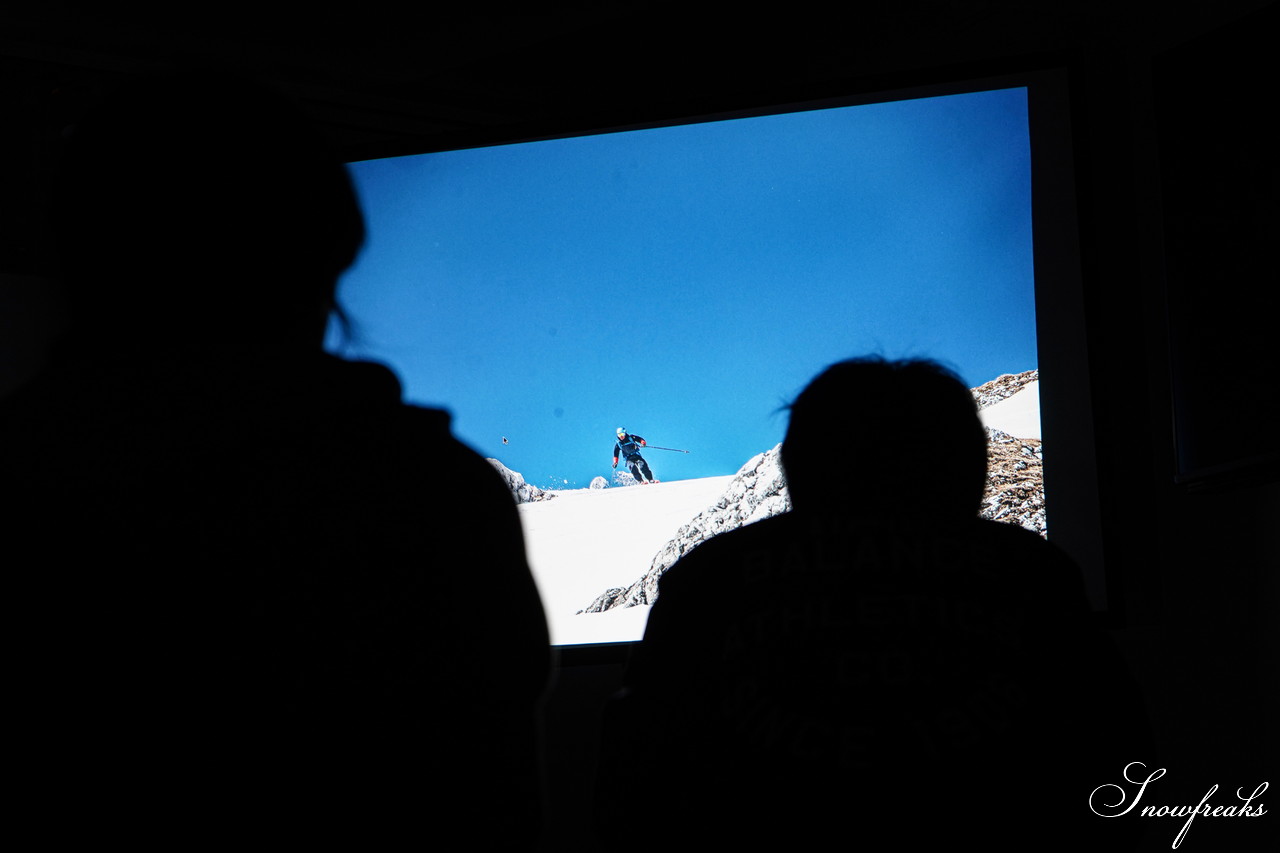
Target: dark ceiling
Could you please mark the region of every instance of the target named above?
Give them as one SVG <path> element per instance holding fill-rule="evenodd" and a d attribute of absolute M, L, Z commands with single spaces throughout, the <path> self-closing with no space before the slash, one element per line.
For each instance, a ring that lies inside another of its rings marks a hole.
<path fill-rule="evenodd" d="M 352 159 L 393 150 L 448 147 L 610 119 L 624 123 L 801 95 L 834 93 L 869 78 L 943 71 L 971 64 L 1006 64 L 1120 45 L 1171 43 L 1262 4 L 1255 2 L 1164 2 L 1154 15 L 1144 5 L 1120 2 L 1027 2 L 1023 0 L 937 0 L 888 4 L 824 4 L 821 12 L 800 4 L 758 6 L 750 13 L 689 12 L 698 4 L 559 4 L 529 12 L 481 6 L 447 12 L 439 4 L 371 1 L 334 5 L 312 4 L 228 1 L 192 9 L 188 4 L 51 2 L 0 12 L 0 42 L 7 87 L 16 86 L 26 109 L 44 109 L 40 119 L 51 119 L 122 75 L 198 58 L 229 62 L 276 81 L 311 106 Z"/>
<path fill-rule="evenodd" d="M 715 13 L 695 4 L 560 4 L 528 11 L 477 5 L 460 8 L 375 0 L 338 5 L 229 1 L 215 4 L 44 2 L 26 9 L 11 3 L 0 11 L 0 59 L 6 124 L 0 161 L 7 197 L 0 265 L 12 271 L 38 266 L 39 240 L 31 227 L 58 135 L 83 104 L 127 74 L 199 60 L 228 63 L 275 82 L 307 106 L 348 160 L 482 144 L 593 128 L 628 125 L 920 82 L 1054 64 L 1094 52 L 1157 51 L 1266 5 L 1256 0 L 1168 1 L 1153 15 L 1144 4 L 1117 2 L 1027 2 L 1023 0 L 933 0 L 889 5 L 775 4 Z"/>

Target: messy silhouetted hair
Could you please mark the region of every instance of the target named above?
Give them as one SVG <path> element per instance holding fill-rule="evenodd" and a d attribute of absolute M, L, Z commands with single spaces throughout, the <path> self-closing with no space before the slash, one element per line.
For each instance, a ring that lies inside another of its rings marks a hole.
<path fill-rule="evenodd" d="M 891 361 L 876 356 L 837 362 L 818 375 L 790 405 L 790 423 L 780 452 L 793 502 L 799 508 L 826 503 L 863 514 L 882 516 L 976 516 L 986 478 L 986 435 L 970 391 L 953 371 L 934 361 L 922 359 Z"/>

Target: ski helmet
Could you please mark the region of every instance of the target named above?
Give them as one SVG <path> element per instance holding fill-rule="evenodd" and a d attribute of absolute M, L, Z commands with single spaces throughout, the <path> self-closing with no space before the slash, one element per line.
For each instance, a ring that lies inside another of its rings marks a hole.
<path fill-rule="evenodd" d="M 617 436 L 622 437 L 627 434 L 625 428 L 619 427 L 616 431 Z"/>

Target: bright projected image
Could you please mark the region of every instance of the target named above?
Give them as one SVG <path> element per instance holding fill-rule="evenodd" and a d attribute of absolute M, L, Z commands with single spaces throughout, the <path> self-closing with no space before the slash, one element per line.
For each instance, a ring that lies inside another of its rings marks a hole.
<path fill-rule="evenodd" d="M 527 482 L 520 514 L 556 644 L 638 640 L 662 560 L 686 525 L 722 498 L 745 465 L 759 482 L 736 524 L 779 510 L 764 486 L 787 422 L 781 408 L 828 363 L 860 354 L 934 357 L 955 369 L 980 395 L 986 422 L 1014 441 L 1006 450 L 1038 464 L 1039 449 L 1027 90 L 1013 88 L 357 162 L 350 165 L 370 232 L 364 251 L 340 285 L 339 298 L 354 326 L 350 339 L 331 327 L 327 348 L 345 357 L 380 361 L 398 373 L 408 402 L 449 409 L 457 437 Z M 624 459 L 611 468 L 619 427 L 648 441 L 642 450 L 657 484 L 633 486 Z M 848 449 L 832 436 L 831 476 L 851 471 Z M 1042 507 L 1001 519 L 1043 525 Z M 1010 501 L 983 508 L 986 514 L 1010 516 Z M 887 432 L 895 414 L 883 412 Z"/>

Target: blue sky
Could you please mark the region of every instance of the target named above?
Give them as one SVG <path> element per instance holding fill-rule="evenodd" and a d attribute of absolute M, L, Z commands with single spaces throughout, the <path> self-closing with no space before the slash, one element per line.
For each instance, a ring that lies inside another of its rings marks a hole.
<path fill-rule="evenodd" d="M 498 458 L 536 485 L 585 487 L 595 475 L 609 475 L 614 432 L 620 425 L 658 445 L 691 451 L 646 453 L 657 478 L 671 480 L 728 474 L 781 440 L 787 419 L 777 410 L 832 361 L 867 353 L 938 358 L 956 368 L 970 385 L 1037 367 L 1033 292 L 1029 152 L 1025 89 L 993 91 L 361 162 L 351 166 L 370 232 L 364 251 L 340 285 L 339 298 L 356 325 L 356 339 L 343 343 L 331 328 L 328 347 L 348 357 L 382 361 L 397 372 L 409 401 L 451 410 L 456 434 L 480 453 Z"/>

